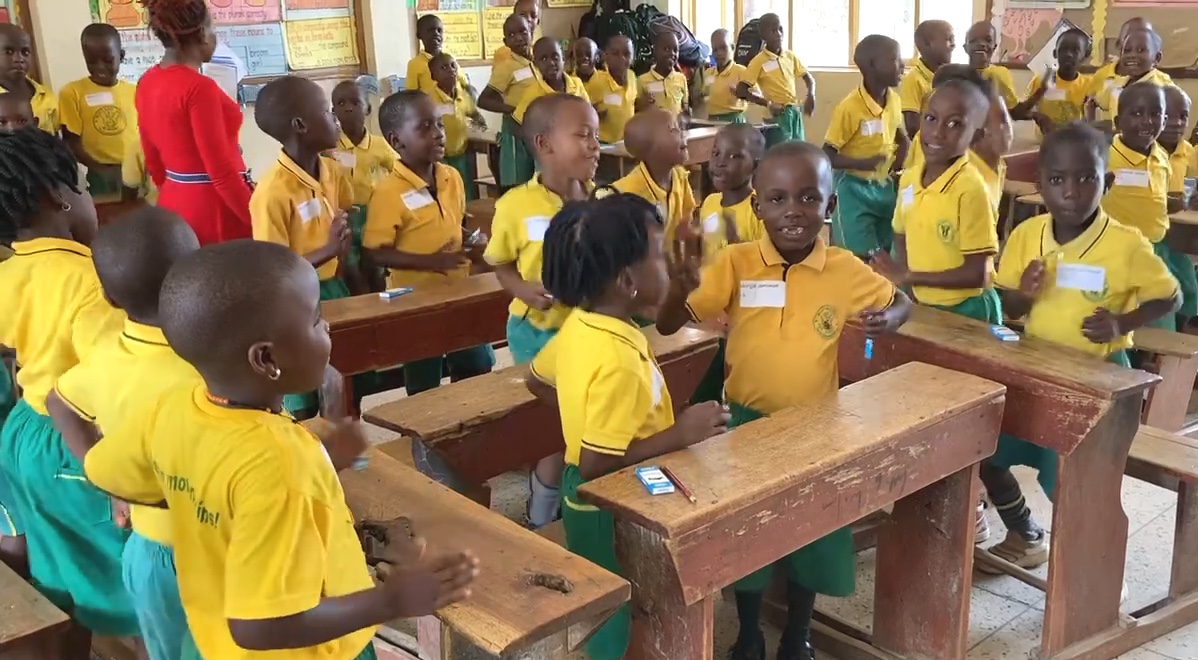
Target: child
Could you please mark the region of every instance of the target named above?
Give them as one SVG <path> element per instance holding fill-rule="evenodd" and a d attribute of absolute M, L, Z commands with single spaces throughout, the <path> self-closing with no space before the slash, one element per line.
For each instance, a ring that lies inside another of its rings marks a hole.
<path fill-rule="evenodd" d="M 200 385 L 200 378 L 193 367 L 179 358 L 167 343 L 160 327 L 158 303 L 161 284 L 174 261 L 200 248 L 191 226 L 169 211 L 146 207 L 104 226 L 92 246 L 93 259 L 106 299 L 129 316 L 117 341 L 94 352 L 61 376 L 46 399 L 46 408 L 78 465 L 104 432 L 117 428 L 126 414 L 181 384 Z M 125 545 L 121 560 L 121 572 L 150 660 L 175 660 L 180 657 L 188 630 L 178 591 L 169 512 L 163 509 L 134 505 L 130 509 L 133 531 Z"/>
<path fill-rule="evenodd" d="M 105 300 L 88 247 L 96 232 L 97 216 L 88 196 L 77 188 L 78 165 L 64 141 L 29 126 L 14 133 L 0 134 L 0 167 L 6 174 L 0 197 L 0 235 L 15 235 L 12 257 L 0 264 L 0 289 L 5 292 L 6 310 L 0 317 L 0 345 L 13 349 L 21 367 L 17 379 L 22 395 L 0 429 L 0 501 L 7 513 L 7 536 L 25 535 L 30 575 L 37 589 L 78 624 L 63 640 L 65 658 L 87 657 L 92 633 L 118 636 L 137 635 L 137 622 L 120 578 L 121 554 L 128 533 L 114 523 L 109 498 L 85 480 L 80 467 L 47 413 L 45 399 L 59 377 L 105 343 L 115 341 L 125 317 Z"/>
<path fill-rule="evenodd" d="M 462 226 L 465 212 L 464 183 L 457 170 L 441 162 L 446 149 L 446 135 L 439 124 L 436 105 L 425 93 L 413 90 L 400 92 L 387 98 L 380 109 L 380 129 L 401 157 L 388 176 L 379 183 L 375 193 L 378 201 L 368 211 L 364 241 L 371 263 L 389 269 L 388 286 L 421 288 L 426 285 L 460 280 L 469 276 L 471 260 L 480 260 L 487 241 L 485 235 L 464 246 Z M 490 372 L 494 363 L 494 352 L 488 344 L 452 352 L 446 358 L 453 381 Z M 409 396 L 439 386 L 442 378 L 442 356 L 404 364 L 404 383 Z M 413 440 L 413 451 L 417 452 L 417 442 Z"/>
<path fill-rule="evenodd" d="M 600 119 L 599 138 L 602 143 L 611 144 L 621 141 L 624 137 L 625 126 L 636 111 L 638 96 L 638 83 L 629 73 L 633 57 L 633 44 L 629 37 L 622 35 L 616 35 L 609 38 L 604 53 L 605 69 L 597 71 L 588 87 L 588 93 Z"/>
<path fill-rule="evenodd" d="M 847 250 L 826 246 L 819 236 L 833 195 L 831 165 L 825 154 L 813 144 L 794 142 L 771 148 L 754 174 L 755 209 L 765 224 L 766 236 L 758 241 L 729 246 L 698 276 L 693 260 L 675 259 L 685 264 L 674 277 L 656 322 L 660 333 L 672 334 L 688 322 L 704 322 L 726 315 L 731 327 L 727 341 L 726 393 L 732 415 L 729 427 L 738 426 L 793 406 L 813 402 L 833 394 L 838 390 L 837 345 L 846 322 L 860 321 L 870 336 L 899 327 L 910 314 L 910 300 Z M 782 559 L 788 573 L 787 620 L 777 657 L 785 660 L 814 658 L 809 635 L 816 593 L 847 597 L 855 588 L 855 560 L 850 528 L 846 526 Z M 762 595 L 770 581 L 771 565 L 734 583 L 740 630 L 729 657 L 733 660 L 762 660 L 765 656 L 765 642 L 760 626 Z M 777 293 L 748 303 L 741 292 L 747 283 L 760 287 L 773 282 Z"/>
<path fill-rule="evenodd" d="M 117 78 L 124 53 L 118 32 L 112 25 L 95 23 L 84 28 L 80 39 L 89 77 L 66 84 L 58 94 L 64 138 L 79 162 L 87 168 L 87 181 L 89 192 L 93 197 L 109 201 L 119 200 L 121 191 L 121 165 L 124 157 L 125 141 L 138 132 L 134 100 L 135 86 Z"/>
<path fill-rule="evenodd" d="M 833 217 L 833 243 L 849 250 L 865 261 L 876 250 L 890 251 L 893 240 L 890 222 L 893 218 L 897 192 L 891 173 L 904 160 L 909 143 L 902 125 L 901 100 L 894 89 L 900 82 L 903 68 L 898 42 L 882 35 L 868 35 L 858 44 L 854 53 L 854 60 L 862 76 L 862 85 L 847 96 L 835 109 L 823 147 L 835 169 L 837 203 Z"/>
<path fill-rule="evenodd" d="M 715 137 L 710 164 L 710 175 L 715 192 L 705 199 L 699 212 L 702 228 L 704 263 L 709 262 L 720 251 L 730 244 L 757 241 L 764 233 L 762 222 L 753 209 L 753 195 L 752 178 L 758 163 L 765 153 L 765 139 L 760 131 L 746 124 L 731 124 L 721 128 Z"/>
<path fill-rule="evenodd" d="M 1011 72 L 1005 67 L 990 63 L 999 43 L 996 27 L 990 21 L 979 21 L 972 26 L 967 33 L 964 48 L 969 57 L 970 65 L 993 84 L 997 93 L 1008 109 L 1014 108 L 1019 102 Z"/>
<path fill-rule="evenodd" d="M 1049 213 L 1026 220 L 1011 233 L 1005 245 L 996 282 L 1002 291 L 1003 305 L 1013 319 L 1027 315 L 1025 334 L 1075 349 L 1126 367 L 1133 331 L 1173 312 L 1181 301 L 1177 284 L 1148 241 L 1138 231 L 1117 222 L 1098 207 L 1107 183 L 1105 136 L 1083 124 L 1072 124 L 1047 135 L 1041 148 L 1040 189 Z M 1005 540 L 988 551 L 1020 566 L 1028 566 L 1026 551 L 1029 538 L 1044 535 L 1035 525 L 1018 485 L 1008 467 L 1026 464 L 1039 470 L 1039 481 L 1051 498 L 1054 492 L 1057 459 L 1055 453 L 1011 436 L 1001 435 L 995 455 L 981 464 L 980 475 L 1009 532 Z"/>
<path fill-rule="evenodd" d="M 405 88 L 409 90 L 417 89 L 431 94 L 436 85 L 430 70 L 432 58 L 442 53 L 444 38 L 444 27 L 440 18 L 433 14 L 424 14 L 417 21 L 417 37 L 422 45 L 422 50 L 408 63 L 405 81 Z M 464 74 L 459 74 L 458 80 L 464 90 L 469 90 L 468 81 Z"/>
<path fill-rule="evenodd" d="M 540 171 L 532 180 L 505 193 L 497 202 L 492 226 L 493 236 L 483 256 L 493 266 L 499 282 L 512 297 L 506 334 L 513 361 L 517 364 L 528 363 L 558 331 L 570 311 L 547 292 L 542 284 L 542 247 L 549 222 L 567 202 L 584 200 L 589 197 L 599 157 L 598 120 L 593 108 L 579 97 L 563 94 L 553 94 L 535 100 L 526 111 L 523 134 L 539 165 Z M 562 471 L 561 455 L 541 460 L 530 478 L 529 524 L 535 528 L 549 524 L 554 519 L 558 505 L 558 486 Z"/>
<path fill-rule="evenodd" d="M 33 110 L 28 98 L 14 92 L 0 92 L 0 132 L 11 133 L 19 130 L 27 126 L 37 127 L 37 118 L 33 115 Z"/>
<path fill-rule="evenodd" d="M 1130 30 L 1122 42 L 1120 61 L 1122 75 L 1116 77 L 1112 85 L 1101 92 L 1095 100 L 1096 108 L 1101 111 L 1101 115 L 1096 117 L 1109 127 L 1118 114 L 1121 95 L 1129 86 L 1139 82 L 1153 83 L 1161 87 L 1172 84 L 1171 77 L 1155 68 L 1160 63 L 1162 42 L 1161 37 L 1153 30 L 1141 30 Z M 1112 126 L 1115 132 L 1119 132 L 1117 126 Z"/>
<path fill-rule="evenodd" d="M 1182 304 L 1176 315 L 1160 320 L 1153 326 L 1174 330 L 1198 313 L 1198 281 L 1193 264 L 1187 255 L 1170 247 L 1165 239 L 1170 225 L 1169 213 L 1182 209 L 1181 196 L 1169 197 L 1169 155 L 1156 142 L 1162 132 L 1165 119 L 1165 95 L 1161 87 L 1150 82 L 1141 82 L 1125 87 L 1118 99 L 1118 112 L 1114 123 L 1117 131 L 1109 152 L 1109 168 L 1114 174 L 1114 183 L 1108 189 L 1102 201 L 1102 209 L 1119 223 L 1138 229 L 1152 243 L 1156 254 L 1165 261 L 1181 288 Z M 1136 42 L 1138 33 L 1132 32 L 1124 42 L 1130 46 Z"/>
<path fill-rule="evenodd" d="M 431 73 L 436 84 L 432 90 L 426 93 L 433 99 L 443 123 L 446 137 L 446 153 L 443 162 L 458 171 L 464 182 L 474 182 L 473 158 L 467 152 L 468 128 L 471 123 L 485 130 L 487 125 L 471 95 L 459 83 L 458 64 L 451 54 L 443 52 L 434 57 L 429 63 Z M 474 185 L 467 185 L 465 198 L 470 201 L 476 197 Z"/>
<path fill-rule="evenodd" d="M 590 91 L 589 85 L 600 65 L 600 55 L 598 47 L 594 41 L 586 37 L 579 37 L 574 40 L 570 46 L 571 66 L 571 72 L 587 86 L 588 96 Z"/>
<path fill-rule="evenodd" d="M 9 23 L 2 23 L 0 27 L 0 52 L 6 53 L 6 57 L 0 59 L 0 92 L 12 92 L 22 96 L 29 101 L 39 129 L 52 134 L 57 134 L 61 128 L 58 101 L 54 93 L 27 75 L 32 56 L 30 37 L 19 26 Z"/>
<path fill-rule="evenodd" d="M 939 68 L 933 79 L 933 89 L 938 88 L 946 82 L 955 79 L 966 81 L 980 88 L 989 98 L 988 108 L 982 129 L 974 137 L 970 145 L 970 155 L 973 164 L 984 180 L 991 203 L 997 211 L 1001 201 L 1006 171 L 1005 157 L 1013 140 L 1012 118 L 992 81 L 983 78 L 977 70 L 968 65 L 950 63 Z"/>
<path fill-rule="evenodd" d="M 1158 144 L 1169 154 L 1170 178 L 1168 190 L 1170 197 L 1174 197 L 1187 205 L 1185 179 L 1195 175 L 1195 154 L 1194 147 L 1184 136 L 1189 123 L 1191 108 L 1191 99 L 1183 90 L 1175 85 L 1168 85 L 1163 88 L 1166 107 L 1166 118 Z"/>
<path fill-rule="evenodd" d="M 735 44 L 729 31 L 725 29 L 717 29 L 711 36 L 712 54 L 717 66 L 707 68 L 704 74 L 704 82 L 707 114 L 710 119 L 743 124 L 746 120 L 743 112 L 747 109 L 747 102 L 737 96 L 736 90 L 747 71 L 746 67 L 737 63 L 733 59 Z"/>
<path fill-rule="evenodd" d="M 352 234 L 352 246 L 347 256 L 345 266 L 355 268 L 361 263 L 362 236 L 366 213 L 375 185 L 393 169 L 399 157 L 382 136 L 370 135 L 366 125 L 372 109 L 364 89 L 353 80 L 339 82 L 332 92 L 333 112 L 341 128 L 336 150 L 331 152 L 332 157 L 342 165 L 352 187 L 352 209 L 347 216 Z"/>
<path fill-rule="evenodd" d="M 533 54 L 538 73 L 535 84 L 529 86 L 518 103 L 512 116 L 517 123 L 522 123 L 527 107 L 536 99 L 551 93 L 567 93 L 591 102 L 588 94 L 581 80 L 565 72 L 560 44 L 551 37 L 543 37 L 534 44 Z"/>
<path fill-rule="evenodd" d="M 646 201 L 625 193 L 586 203 L 571 203 L 554 217 L 545 236 L 545 284 L 553 295 L 575 309 L 559 333 L 533 360 L 528 379 L 529 390 L 558 405 L 566 448 L 566 467 L 562 477 L 563 515 L 567 549 L 606 569 L 618 573 L 612 515 L 582 501 L 576 491 L 586 482 L 653 457 L 681 450 L 725 431 L 729 416 L 718 403 L 709 402 L 684 409 L 675 422 L 670 394 L 646 337 L 633 322 L 633 316 L 653 315 L 669 287 L 660 214 Z M 620 660 L 627 650 L 630 628 L 630 609 L 623 607 L 585 644 L 589 660 Z"/>
<path fill-rule="evenodd" d="M 349 181 L 333 161 L 319 155 L 338 146 L 339 134 L 337 120 L 322 89 L 312 81 L 294 76 L 285 76 L 268 83 L 259 94 L 255 109 L 255 120 L 261 130 L 283 145 L 278 160 L 257 185 L 252 195 L 250 209 L 254 238 L 287 246 L 310 263 L 319 276 L 322 301 L 351 296 L 349 285 L 341 276 L 341 261 L 349 255 L 352 237 L 344 210 L 352 205 L 353 193 Z M 301 419 L 315 415 L 318 407 L 315 393 L 288 397 L 288 410 Z"/>
<path fill-rule="evenodd" d="M 684 166 L 689 154 L 685 137 L 675 117 L 665 110 L 655 108 L 636 114 L 626 127 L 625 146 L 630 155 L 641 162 L 628 174 L 612 185 L 621 192 L 637 194 L 655 205 L 666 223 L 667 240 L 673 240 L 680 225 L 690 222 L 697 206 L 689 180 L 689 173 Z"/>
<path fill-rule="evenodd" d="M 690 113 L 689 89 L 686 76 L 677 69 L 679 44 L 677 35 L 669 30 L 662 30 L 653 37 L 653 68 L 637 78 L 637 97 L 641 108 L 654 107 L 667 111 L 675 117 Z"/>
<path fill-rule="evenodd" d="M 536 85 L 536 70 L 531 60 L 531 27 L 525 19 L 514 13 L 504 21 L 504 41 L 511 51 L 510 56 L 501 61 L 496 60 L 488 85 L 479 97 L 478 105 L 481 109 L 503 115 L 499 138 L 500 159 L 499 184 L 504 189 L 525 183 L 532 177 L 534 168 L 532 158 L 520 136 L 519 129 L 513 116 L 516 106 L 530 88 Z"/>
<path fill-rule="evenodd" d="M 1027 89 L 1027 98 L 1011 114 L 1017 117 L 1028 115 L 1035 121 L 1040 134 L 1046 134 L 1055 128 L 1085 118 L 1085 101 L 1092 76 L 1079 72 L 1079 66 L 1090 58 L 1091 40 L 1088 34 L 1077 28 L 1070 28 L 1059 36 L 1054 49 L 1054 56 L 1057 61 L 1057 69 L 1046 72 L 1045 76 L 1035 75 Z"/>
<path fill-rule="evenodd" d="M 769 12 L 760 18 L 758 27 L 764 46 L 748 65 L 744 78 L 737 85 L 737 96 L 750 102 L 767 108 L 778 126 L 767 134 L 767 141 L 771 146 L 781 142 L 806 139 L 802 115 L 810 116 L 815 112 L 815 80 L 794 52 L 783 50 L 782 40 L 784 32 L 779 15 Z M 800 77 L 803 81 L 807 91 L 800 113 L 799 100 L 796 82 Z M 752 89 L 755 85 L 760 87 L 762 93 L 758 95 Z"/>
<path fill-rule="evenodd" d="M 122 201 L 132 201 L 143 197 L 148 204 L 155 205 L 157 201 L 158 191 L 154 185 L 147 171 L 139 131 L 132 131 L 127 137 L 124 157 L 122 163 Z"/>
<path fill-rule="evenodd" d="M 247 660 L 260 657 L 374 659 L 372 640 L 377 625 L 397 617 L 425 615 L 467 596 L 478 562 L 468 551 L 400 567 L 380 564 L 381 586 L 373 584 L 336 471 L 347 467 L 368 445 L 359 424 L 339 419 L 319 438 L 285 413 L 282 402 L 285 393 L 312 390 L 321 384 L 330 353 L 328 326 L 320 317 L 319 282 L 309 263 L 285 247 L 260 241 L 236 240 L 210 246 L 181 259 L 169 272 L 160 293 L 160 322 L 171 347 L 200 374 L 202 384 L 184 383 L 125 413 L 86 456 L 86 477 L 104 490 L 131 502 L 166 505 L 174 536 L 179 592 L 192 637 L 179 659 Z"/>
<path fill-rule="evenodd" d="M 528 24 L 530 37 L 529 42 L 539 31 L 540 23 L 539 19 L 540 13 L 540 0 L 517 0 L 513 7 L 512 15 L 522 18 Z M 507 43 L 505 38 L 505 44 L 497 49 L 493 57 L 493 66 L 512 58 L 513 53 L 519 52 L 514 47 Z"/>
<path fill-rule="evenodd" d="M 922 115 L 932 91 L 932 79 L 939 67 L 950 62 L 955 46 L 953 27 L 945 21 L 937 20 L 929 20 L 919 23 L 915 33 L 915 42 L 919 55 L 912 70 L 906 73 L 899 86 L 905 128 L 908 136 L 915 136 L 919 129 Z"/>
<path fill-rule="evenodd" d="M 1122 45 L 1128 34 L 1134 30 L 1154 30 L 1151 22 L 1141 17 L 1133 17 L 1122 24 L 1116 41 L 1113 55 L 1109 55 L 1107 60 L 1092 76 L 1086 95 L 1089 100 L 1097 99 L 1104 92 L 1115 86 L 1117 77 L 1123 74 L 1120 61 L 1121 57 Z"/>

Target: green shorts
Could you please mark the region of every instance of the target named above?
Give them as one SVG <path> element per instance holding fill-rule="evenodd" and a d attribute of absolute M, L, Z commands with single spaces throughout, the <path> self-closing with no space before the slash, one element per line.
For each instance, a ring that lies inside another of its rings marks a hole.
<path fill-rule="evenodd" d="M 850 526 L 845 526 L 805 546 L 776 562 L 786 568 L 788 580 L 821 594 L 838 597 L 851 595 L 855 590 L 855 550 Z M 732 587 L 738 592 L 763 593 L 770 584 L 774 565 L 768 565 L 735 582 Z M 765 417 L 761 412 L 730 402 L 731 417 L 729 429 Z"/>
<path fill-rule="evenodd" d="M 346 260 L 346 265 L 351 266 L 357 266 L 361 263 L 362 247 L 362 241 L 367 215 L 367 207 L 363 205 L 353 205 L 348 212 L 348 220 L 352 234 L 350 252 Z M 346 294 L 348 296 L 348 288 Z"/>
<path fill-rule="evenodd" d="M 691 405 L 709 401 L 723 402 L 725 373 L 726 338 L 719 338 L 718 347 L 708 368 L 702 377 L 690 400 Z"/>
<path fill-rule="evenodd" d="M 993 325 L 998 325 L 1002 323 L 1003 317 L 999 295 L 994 289 L 988 289 L 978 295 L 951 306 L 931 305 L 933 307 Z"/>
<path fill-rule="evenodd" d="M 510 315 L 506 325 L 506 334 L 509 348 L 514 364 L 522 364 L 531 362 L 536 355 L 557 333 L 559 329 L 540 329 L 526 319 Z"/>
<path fill-rule="evenodd" d="M 728 113 L 710 115 L 709 119 L 713 121 L 722 121 L 734 124 L 745 124 L 747 121 L 744 112 L 734 112 Z"/>
<path fill-rule="evenodd" d="M 535 169 L 533 157 L 524 141 L 515 132 L 517 124 L 510 115 L 504 115 L 501 130 L 498 136 L 500 155 L 500 169 L 498 181 L 499 185 L 505 189 L 523 184 L 532 179 Z"/>
<path fill-rule="evenodd" d="M 775 127 L 766 132 L 767 147 L 771 147 L 784 142 L 805 140 L 804 122 L 800 105 L 789 105 L 778 115 L 770 120 L 775 123 Z"/>
<path fill-rule="evenodd" d="M 896 184 L 889 178 L 882 181 L 872 181 L 844 172 L 837 172 L 835 176 L 835 187 L 837 203 L 832 219 L 832 243 L 851 251 L 860 258 L 867 259 L 871 252 L 880 249 L 890 253 L 893 243 L 892 225 L 897 197 Z"/>
<path fill-rule="evenodd" d="M 495 354 L 491 345 L 485 344 L 456 351 L 445 355 L 407 363 L 403 367 L 404 383 L 407 394 L 410 396 L 439 386 L 444 375 L 443 368 L 447 363 L 451 381 L 455 382 L 490 372 L 495 363 Z"/>
<path fill-rule="evenodd" d="M 1198 276 L 1195 272 L 1195 266 L 1189 256 L 1168 246 L 1167 242 L 1163 241 L 1153 244 L 1154 253 L 1164 261 L 1168 269 L 1178 282 L 1182 298 L 1182 304 L 1176 314 L 1168 314 L 1154 322 L 1149 326 L 1174 331 L 1178 330 L 1178 316 L 1183 320 L 1198 316 Z"/>
<path fill-rule="evenodd" d="M 457 170 L 461 176 L 464 184 L 466 200 L 469 201 L 477 199 L 475 177 L 473 170 L 473 158 L 471 153 L 465 153 L 454 156 L 444 156 L 443 163 Z"/>
<path fill-rule="evenodd" d="M 87 188 L 89 193 L 97 202 L 104 203 L 119 201 L 122 193 L 122 182 L 119 177 L 115 178 L 106 176 L 97 172 L 89 170 L 86 176 Z"/>

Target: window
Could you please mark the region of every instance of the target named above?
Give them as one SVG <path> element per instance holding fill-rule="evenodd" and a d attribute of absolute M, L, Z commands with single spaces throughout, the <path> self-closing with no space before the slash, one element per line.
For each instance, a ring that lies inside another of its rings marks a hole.
<path fill-rule="evenodd" d="M 731 40 L 734 44 L 736 35 L 733 29 L 736 23 L 735 16 L 735 0 L 706 0 L 701 4 L 696 4 L 689 20 L 684 15 L 683 20 L 691 27 L 697 39 L 705 43 L 709 43 L 712 33 L 719 29 L 724 28 L 734 32 Z"/>

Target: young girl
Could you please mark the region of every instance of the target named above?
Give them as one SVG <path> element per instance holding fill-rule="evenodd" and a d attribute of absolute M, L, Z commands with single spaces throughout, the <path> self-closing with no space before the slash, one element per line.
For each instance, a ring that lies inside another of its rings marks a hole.
<path fill-rule="evenodd" d="M 528 89 L 536 85 L 537 74 L 531 59 L 532 26 L 518 14 L 512 14 L 504 22 L 504 42 L 511 54 L 501 62 L 497 60 L 488 84 L 479 97 L 478 108 L 503 115 L 499 136 L 500 158 L 499 183 L 504 189 L 525 183 L 532 177 L 534 170 L 533 159 L 521 137 L 519 127 L 513 115 L 519 102 Z"/>
<path fill-rule="evenodd" d="M 527 386 L 538 396 L 559 406 L 566 449 L 566 467 L 562 478 L 563 516 L 569 550 L 613 572 L 619 573 L 614 546 L 613 516 L 581 501 L 576 492 L 582 483 L 634 464 L 693 445 L 726 430 L 728 415 L 718 403 L 708 402 L 685 409 L 675 422 L 670 394 L 644 334 L 634 325 L 633 316 L 651 316 L 664 298 L 669 284 L 663 247 L 663 221 L 652 204 L 632 194 L 617 194 L 595 201 L 568 204 L 551 222 L 545 237 L 544 284 L 554 297 L 575 309 L 558 334 L 533 360 Z M 588 641 L 586 648 L 590 660 L 617 660 L 623 657 L 628 645 L 630 614 L 625 606 Z"/>

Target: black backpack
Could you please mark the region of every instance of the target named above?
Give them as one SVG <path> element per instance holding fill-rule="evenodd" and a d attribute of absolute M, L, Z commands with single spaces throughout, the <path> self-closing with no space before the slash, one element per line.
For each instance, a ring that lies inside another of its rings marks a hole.
<path fill-rule="evenodd" d="M 735 62 L 747 67 L 751 61 L 761 50 L 763 46 L 763 42 L 758 31 L 759 19 L 753 19 L 746 23 L 737 37 L 734 54 Z"/>

